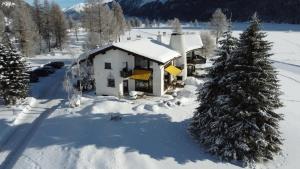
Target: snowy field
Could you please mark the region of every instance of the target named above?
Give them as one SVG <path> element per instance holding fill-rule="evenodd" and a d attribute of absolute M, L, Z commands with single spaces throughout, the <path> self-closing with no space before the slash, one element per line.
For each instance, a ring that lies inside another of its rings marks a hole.
<path fill-rule="evenodd" d="M 0 168 L 29 169 L 153 169 L 237 169 L 242 167 L 234 164 L 223 162 L 205 152 L 203 148 L 193 141 L 187 132 L 187 128 L 194 111 L 198 104 L 196 100 L 196 92 L 204 81 L 196 79 L 189 79 L 185 88 L 178 90 L 174 96 L 168 95 L 161 97 L 148 97 L 138 100 L 132 100 L 118 99 L 114 97 L 97 97 L 90 93 L 83 96 L 81 108 L 69 109 L 66 96 L 62 89 L 62 80 L 64 73 L 64 69 L 51 76 L 46 78 L 41 82 L 32 87 L 35 94 L 35 102 L 32 106 L 31 111 L 21 113 L 11 118 L 7 112 L 6 116 L 0 114 L 0 134 L 3 126 L 16 126 L 22 128 L 28 128 L 28 136 L 18 139 L 17 150 L 13 143 L 1 148 L 0 160 L 4 161 Z M 300 149 L 300 114 L 298 110 L 300 102 L 300 30 L 297 26 L 267 25 L 272 29 L 268 31 L 268 39 L 274 43 L 272 60 L 277 61 L 273 64 L 278 70 L 283 93 L 281 97 L 285 106 L 277 111 L 285 115 L 285 119 L 281 124 L 281 129 L 284 139 L 283 152 L 272 161 L 267 163 L 258 165 L 256 169 L 299 169 Z M 52 56 L 39 56 L 30 60 L 36 67 L 51 60 L 62 59 L 67 63 L 74 57 L 80 54 L 82 42 L 74 42 L 73 35 L 68 48 L 65 52 L 60 52 Z M 133 40 L 138 34 L 145 38 L 155 38 L 158 32 L 170 34 L 171 30 L 167 29 L 134 29 L 130 33 Z M 31 124 L 23 118 L 42 113 L 42 118 L 38 118 L 38 123 Z M 123 120 L 117 121 L 110 121 L 111 115 L 121 114 Z M 200 30 L 192 29 L 188 29 L 184 31 L 199 33 Z M 15 137 L 22 135 L 22 131 L 16 130 Z M 238 35 L 241 30 L 237 30 L 233 34 Z M 86 34 L 81 33 L 81 41 Z M 122 38 L 127 39 L 129 32 Z M 0 111 L 6 110 L 1 106 Z M 167 35 L 164 40 L 169 40 Z"/>

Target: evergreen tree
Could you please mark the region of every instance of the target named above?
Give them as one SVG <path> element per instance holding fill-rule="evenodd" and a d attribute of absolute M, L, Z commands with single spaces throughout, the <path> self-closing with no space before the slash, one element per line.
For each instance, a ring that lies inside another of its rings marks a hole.
<path fill-rule="evenodd" d="M 228 57 L 232 55 L 236 48 L 237 47 L 238 39 L 232 36 L 232 25 L 229 21 L 227 31 L 225 31 L 222 37 L 222 40 L 219 41 L 220 46 L 217 52 L 218 56 L 219 56 L 215 61 L 212 68 L 211 67 L 209 75 L 214 78 L 217 77 L 222 77 L 222 75 L 224 72 L 225 67 Z"/>
<path fill-rule="evenodd" d="M 280 92 L 277 77 L 277 73 L 272 66 L 269 60 L 270 55 L 271 43 L 265 40 L 266 34 L 261 31 L 259 21 L 255 14 L 251 20 L 250 25 L 244 33 L 242 33 L 236 50 L 227 54 L 226 60 L 221 67 L 215 65 L 213 69 L 220 67 L 212 72 L 212 80 L 206 83 L 200 92 L 198 98 L 201 103 L 194 115 L 190 128 L 191 134 L 201 143 L 207 148 L 210 153 L 217 155 L 222 159 L 227 160 L 240 160 L 247 164 L 265 160 L 272 159 L 274 154 L 280 152 L 281 139 L 279 129 L 279 122 L 283 116 L 273 111 L 282 106 L 279 98 Z M 234 46 L 229 44 L 229 40 L 223 46 L 224 49 L 229 49 Z M 221 78 L 219 77 L 217 72 L 221 74 Z"/>
<path fill-rule="evenodd" d="M 12 44 L 7 45 L 9 46 L 4 46 L 4 45 L 0 43 L 0 77 L 1 95 L 7 105 L 10 104 L 16 104 L 17 100 L 24 98 L 27 96 L 29 87 L 29 77 L 27 73 L 26 74 L 27 68 L 24 58 L 12 47 Z"/>

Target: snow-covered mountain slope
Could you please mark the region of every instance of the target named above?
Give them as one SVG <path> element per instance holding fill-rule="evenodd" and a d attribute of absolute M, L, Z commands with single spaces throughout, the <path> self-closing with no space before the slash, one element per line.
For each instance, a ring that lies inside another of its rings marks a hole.
<path fill-rule="evenodd" d="M 74 11 L 79 13 L 83 12 L 84 9 L 86 5 L 86 3 L 80 3 L 76 4 L 68 8 L 66 8 L 65 7 L 64 12 Z M 104 0 L 101 2 L 105 3 L 109 3 L 113 1 L 114 0 Z"/>
<path fill-rule="evenodd" d="M 124 9 L 137 9 L 148 4 L 156 2 L 166 3 L 169 0 L 115 0 L 120 3 Z M 83 11 L 85 6 L 86 6 L 86 3 L 79 3 L 67 8 L 66 8 L 62 10 L 66 13 L 65 14 L 75 18 L 79 16 Z M 101 2 L 105 3 L 109 3 L 113 1 L 114 0 L 104 0 Z"/>
<path fill-rule="evenodd" d="M 132 4 L 135 4 L 141 7 L 141 6 L 145 5 L 149 3 L 158 1 L 162 3 L 164 3 L 169 0 L 132 0 L 135 2 Z M 125 0 L 117 0 L 122 3 L 128 2 L 127 3 L 131 1 Z"/>
<path fill-rule="evenodd" d="M 85 6 L 86 6 L 86 3 L 80 3 L 76 4 L 68 8 L 63 9 L 65 13 L 66 12 L 70 11 L 73 10 L 71 11 L 82 12 L 83 11 Z"/>

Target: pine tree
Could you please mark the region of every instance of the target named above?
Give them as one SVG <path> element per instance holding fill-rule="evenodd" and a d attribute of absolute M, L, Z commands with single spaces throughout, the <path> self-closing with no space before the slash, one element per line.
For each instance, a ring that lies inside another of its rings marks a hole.
<path fill-rule="evenodd" d="M 191 134 L 201 143 L 207 148 L 210 153 L 217 155 L 222 159 L 227 160 L 238 160 L 247 164 L 272 159 L 274 155 L 280 151 L 281 140 L 278 121 L 282 120 L 282 115 L 276 113 L 274 110 L 282 106 L 279 98 L 280 92 L 277 77 L 277 73 L 272 66 L 269 60 L 271 47 L 271 43 L 265 40 L 266 34 L 261 31 L 259 21 L 255 14 L 251 20 L 250 25 L 244 33 L 242 33 L 236 50 L 227 56 L 224 67 L 212 74 L 217 77 L 217 72 L 224 71 L 221 74 L 222 78 L 216 78 L 206 83 L 200 93 L 198 98 L 201 103 L 194 115 L 190 128 Z M 222 48 L 226 48 L 224 44 Z"/>
<path fill-rule="evenodd" d="M 2 44 L 0 44 L 0 80 L 1 92 L 0 92 L 4 100 L 5 104 L 16 104 L 17 100 L 25 98 L 27 96 L 29 87 L 29 77 L 27 73 L 26 74 L 27 68 L 24 58 L 12 47 L 12 44 L 9 44 L 9 46 L 5 46 Z"/>
<path fill-rule="evenodd" d="M 228 57 L 232 55 L 236 48 L 237 47 L 238 39 L 232 36 L 232 26 L 230 21 L 228 24 L 228 26 L 227 31 L 225 31 L 222 37 L 222 40 L 219 41 L 220 47 L 217 51 L 218 56 L 219 56 L 215 61 L 212 68 L 211 67 L 209 75 L 213 78 L 219 76 L 217 77 L 222 77 L 222 75 L 224 72 L 225 67 Z"/>

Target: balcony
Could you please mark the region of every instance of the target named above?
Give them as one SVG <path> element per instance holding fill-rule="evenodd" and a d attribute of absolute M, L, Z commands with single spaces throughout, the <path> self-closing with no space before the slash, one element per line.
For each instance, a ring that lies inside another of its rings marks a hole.
<path fill-rule="evenodd" d="M 130 77 L 133 73 L 132 70 L 127 70 L 129 69 L 125 68 L 121 71 L 120 70 L 120 75 L 122 78 L 126 78 Z"/>
<path fill-rule="evenodd" d="M 183 70 L 185 68 L 184 64 L 180 65 L 177 65 L 176 67 L 181 70 Z"/>
<path fill-rule="evenodd" d="M 187 57 L 187 63 L 190 64 L 205 64 L 206 63 L 206 59 L 198 55 L 194 55 L 193 57 Z"/>

